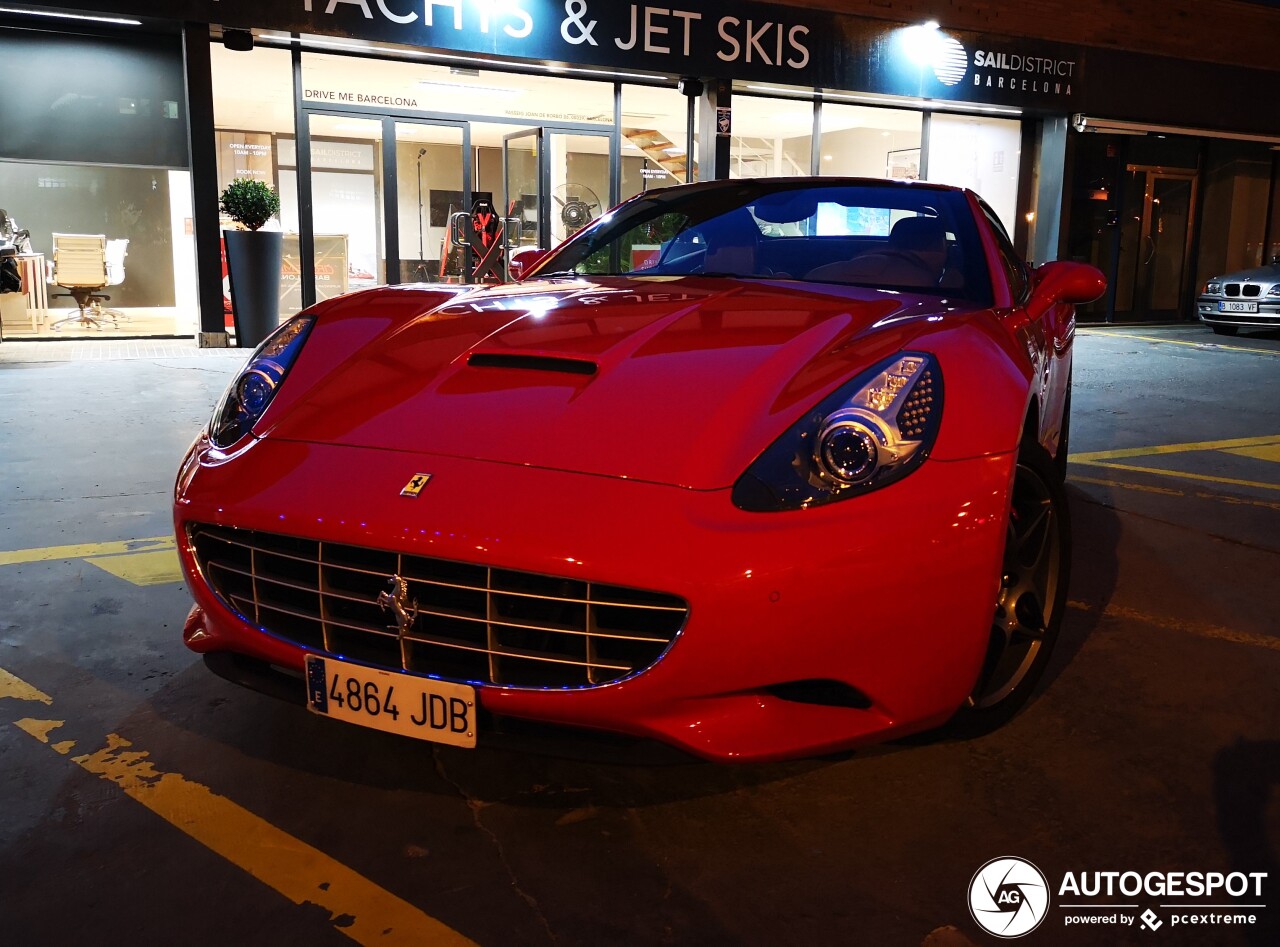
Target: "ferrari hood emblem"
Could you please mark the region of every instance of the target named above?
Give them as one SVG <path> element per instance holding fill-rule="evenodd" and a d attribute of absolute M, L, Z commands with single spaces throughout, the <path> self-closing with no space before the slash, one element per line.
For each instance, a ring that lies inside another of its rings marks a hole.
<path fill-rule="evenodd" d="M 416 473 L 400 492 L 401 496 L 416 498 L 432 478 L 432 474 L 428 473 Z"/>

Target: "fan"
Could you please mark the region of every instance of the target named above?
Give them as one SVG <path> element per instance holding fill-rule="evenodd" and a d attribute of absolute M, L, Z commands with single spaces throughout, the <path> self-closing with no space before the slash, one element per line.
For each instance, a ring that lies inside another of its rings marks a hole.
<path fill-rule="evenodd" d="M 573 183 L 566 183 L 557 186 L 551 193 L 556 206 L 559 220 L 565 229 L 564 238 L 571 236 L 591 222 L 597 215 L 601 206 L 601 202 L 595 192 L 585 185 Z"/>

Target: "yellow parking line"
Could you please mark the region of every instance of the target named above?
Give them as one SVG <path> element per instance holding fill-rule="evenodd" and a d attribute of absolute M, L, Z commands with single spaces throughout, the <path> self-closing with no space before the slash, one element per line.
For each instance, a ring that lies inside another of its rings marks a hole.
<path fill-rule="evenodd" d="M 1280 484 L 1262 482 L 1189 473 L 1163 469 L 1093 461 L 1082 461 L 1084 463 L 1103 468 L 1143 473 L 1160 476 L 1223 484 L 1269 490 L 1280 490 Z"/>
<path fill-rule="evenodd" d="M 1202 341 L 1192 341 L 1171 339 L 1115 332 L 1090 332 L 1086 330 L 1082 330 L 1085 335 L 1102 335 L 1118 338 L 1129 339 L 1161 344 L 1171 344 L 1233 352 L 1240 352 L 1275 356 L 1280 355 L 1280 351 L 1268 349 L 1254 348 L 1206 340 Z"/>
<path fill-rule="evenodd" d="M 1159 487 L 1122 481 L 1108 480 L 1071 475 L 1070 483 L 1083 483 L 1103 486 L 1123 488 L 1143 492 L 1182 497 L 1187 496 L 1184 491 L 1174 488 Z"/>
<path fill-rule="evenodd" d="M 1082 463 L 1090 463 L 1102 460 L 1113 460 L 1144 456 L 1200 451 L 1227 450 L 1280 444 L 1280 435 L 1273 434 L 1265 436 L 1150 446 L 1102 451 L 1070 454 L 1068 459 L 1073 462 Z"/>
<path fill-rule="evenodd" d="M 1112 480 L 1079 476 L 1073 473 L 1069 481 L 1074 484 L 1088 484 L 1136 491 L 1174 497 L 1186 497 L 1194 495 L 1197 499 L 1218 501 L 1235 506 L 1254 506 L 1270 510 L 1280 511 L 1280 502 L 1270 501 L 1230 494 L 1207 492 L 1199 489 L 1192 495 L 1181 489 L 1142 484 L 1120 480 Z"/>
<path fill-rule="evenodd" d="M 182 581 L 180 564 L 175 549 L 114 556 L 91 558 L 85 561 L 131 583 L 140 586 L 148 586 Z"/>
<path fill-rule="evenodd" d="M 53 702 L 50 697 L 24 681 L 18 678 L 3 668 L 0 668 L 0 699 L 9 698 L 25 701 L 39 702 L 49 705 Z"/>
<path fill-rule="evenodd" d="M 177 548 L 175 538 L 171 535 L 152 538 L 113 542 L 44 547 L 4 552 L 0 550 L 0 566 L 50 561 L 126 554 Z"/>
<path fill-rule="evenodd" d="M 1151 615 L 1129 607 L 1109 603 L 1103 608 L 1087 603 L 1073 600 L 1068 602 L 1068 607 L 1085 612 L 1101 612 L 1104 617 L 1115 618 L 1138 622 L 1164 630 L 1180 632 L 1206 638 L 1220 640 L 1280 651 L 1280 638 L 1239 631 L 1220 626 L 1167 617 Z"/>
<path fill-rule="evenodd" d="M 335 929 L 359 944 L 393 947 L 474 947 L 474 942 L 328 856 L 208 789 L 179 775 L 158 770 L 145 751 L 133 750 L 130 742 L 113 732 L 102 749 L 72 758 L 83 769 L 117 785 L 124 793 L 178 829 L 299 905 L 317 905 L 328 912 Z M 74 740 L 50 744 L 51 735 L 66 721 L 24 718 L 14 725 L 66 756 L 75 746 Z M 50 703 L 48 696 L 0 668 L 0 695 Z"/>
<path fill-rule="evenodd" d="M 1280 463 L 1280 438 L 1272 443 L 1249 447 L 1241 447 L 1226 449 L 1226 453 L 1274 463 Z"/>

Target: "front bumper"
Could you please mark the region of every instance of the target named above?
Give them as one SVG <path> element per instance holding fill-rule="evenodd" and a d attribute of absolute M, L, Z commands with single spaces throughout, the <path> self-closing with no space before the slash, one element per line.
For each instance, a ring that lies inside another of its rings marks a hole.
<path fill-rule="evenodd" d="M 306 650 L 251 624 L 226 605 L 205 582 L 186 534 L 189 523 L 229 526 L 670 593 L 689 602 L 687 626 L 665 656 L 646 671 L 615 684 L 566 690 L 480 687 L 482 707 L 496 715 L 659 739 L 701 756 L 721 760 L 763 760 L 838 750 L 938 725 L 950 717 L 972 689 L 986 647 L 1004 541 L 1013 454 L 956 462 L 928 462 L 900 484 L 843 503 L 787 513 L 747 514 L 732 506 L 728 490 L 696 491 L 631 481 L 421 454 L 267 440 L 225 460 L 198 441 L 182 466 L 175 510 L 180 556 L 196 604 L 183 635 L 189 647 L 201 653 L 231 652 L 300 672 Z M 808 702 L 777 686 L 815 680 L 840 683 L 866 696 L 869 706 L 833 706 Z M 399 496 L 408 479 L 421 471 L 434 476 L 417 499 Z"/>
<path fill-rule="evenodd" d="M 1272 297 L 1263 297 L 1247 300 L 1231 300 L 1236 301 L 1255 303 L 1258 311 L 1252 313 L 1232 312 L 1223 312 L 1219 310 L 1219 304 L 1225 297 L 1199 296 L 1196 303 L 1197 316 L 1201 322 L 1207 325 L 1222 325 L 1226 326 L 1268 328 L 1280 327 L 1280 298 Z"/>

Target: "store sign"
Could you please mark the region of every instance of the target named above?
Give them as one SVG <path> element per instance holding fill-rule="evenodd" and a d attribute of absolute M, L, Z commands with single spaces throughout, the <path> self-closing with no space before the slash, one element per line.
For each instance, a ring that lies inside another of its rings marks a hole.
<path fill-rule="evenodd" d="M 1070 103 L 1083 73 L 1079 51 L 1026 40 L 1033 48 L 1013 47 L 1010 39 L 908 27 L 821 10 L 741 0 L 664 0 L 665 5 L 597 0 L 96 0 L 80 0 L 79 6 L 199 22 L 385 42 L 451 52 L 680 76 L 689 75 L 981 102 L 1050 106 Z M 350 100 L 349 104 L 413 107 L 406 103 Z"/>
<path fill-rule="evenodd" d="M 970 34 L 951 34 L 932 23 L 898 29 L 884 39 L 888 64 L 885 90 L 907 95 L 1022 105 L 1067 105 L 1075 100 L 1078 81 L 1082 70 L 1077 51 L 1032 40 L 1013 40 Z"/>

